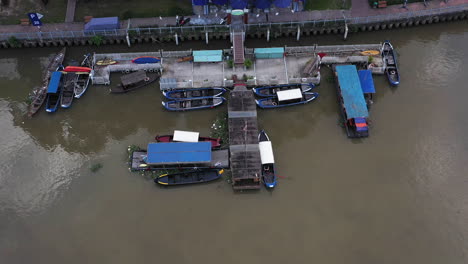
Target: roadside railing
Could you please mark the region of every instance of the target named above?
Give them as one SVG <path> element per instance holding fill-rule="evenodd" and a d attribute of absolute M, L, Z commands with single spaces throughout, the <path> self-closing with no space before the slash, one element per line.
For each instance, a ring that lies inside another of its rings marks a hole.
<path fill-rule="evenodd" d="M 157 34 L 160 35 L 181 35 L 195 33 L 214 33 L 226 33 L 230 32 L 230 25 L 208 25 L 200 26 L 192 25 L 194 26 L 172 27 L 136 28 L 109 30 L 71 31 L 35 32 L 13 33 L 0 33 L 0 41 L 5 41 L 12 37 L 21 40 L 58 40 L 78 38 L 89 38 L 94 36 L 115 37 L 125 37 L 128 33 L 129 37 L 151 35 Z M 338 26 L 346 24 L 367 24 L 390 21 L 406 20 L 421 17 L 444 15 L 468 11 L 468 4 L 417 11 L 410 11 L 403 13 L 392 14 L 362 17 L 338 17 L 334 19 L 324 19 L 309 21 L 298 21 L 271 23 L 249 24 L 245 24 L 245 32 L 257 30 L 264 31 L 268 29 L 281 31 L 284 29 L 288 29 L 300 27 L 305 28 L 311 28 L 331 26 Z"/>

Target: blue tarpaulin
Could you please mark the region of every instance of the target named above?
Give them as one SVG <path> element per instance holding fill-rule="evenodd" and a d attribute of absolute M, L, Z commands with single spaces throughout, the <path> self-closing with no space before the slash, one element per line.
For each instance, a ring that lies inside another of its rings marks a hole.
<path fill-rule="evenodd" d="M 192 4 L 197 6 L 201 6 L 206 5 L 208 4 L 208 0 L 192 0 Z"/>
<path fill-rule="evenodd" d="M 119 18 L 117 17 L 105 17 L 101 18 L 94 18 L 89 22 L 85 25 L 85 30 L 110 30 L 119 29 L 120 27 Z"/>
<path fill-rule="evenodd" d="M 190 164 L 207 163 L 211 161 L 211 142 L 178 142 L 176 143 L 152 143 L 148 144 L 147 163 L 151 165 L 159 165 L 182 164 Z"/>
<path fill-rule="evenodd" d="M 218 5 L 226 5 L 228 2 L 228 0 L 212 0 L 212 3 Z"/>
<path fill-rule="evenodd" d="M 281 8 L 287 8 L 291 6 L 292 0 L 274 0 L 273 2 L 276 7 Z"/>
<path fill-rule="evenodd" d="M 51 76 L 51 77 L 48 88 L 47 93 L 57 93 L 59 86 L 62 74 L 62 72 L 53 72 Z"/>
<path fill-rule="evenodd" d="M 248 0 L 232 0 L 230 1 L 232 9 L 242 9 L 246 8 L 248 4 Z"/>
<path fill-rule="evenodd" d="M 368 111 L 361 87 L 360 82 L 355 65 L 343 65 L 339 66 L 336 66 L 336 71 L 338 76 L 338 80 L 345 109 L 348 119 L 361 117 L 364 118 L 368 117 Z"/>
<path fill-rule="evenodd" d="M 271 0 L 256 0 L 255 3 L 255 7 L 259 9 L 265 9 L 270 7 L 271 5 Z"/>
<path fill-rule="evenodd" d="M 358 73 L 360 81 L 361 86 L 363 93 L 375 93 L 375 89 L 373 79 L 371 70 L 359 70 Z"/>

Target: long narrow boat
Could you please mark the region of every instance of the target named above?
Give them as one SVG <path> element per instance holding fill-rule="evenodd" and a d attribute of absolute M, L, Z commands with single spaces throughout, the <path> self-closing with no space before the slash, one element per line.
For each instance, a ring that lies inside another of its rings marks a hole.
<path fill-rule="evenodd" d="M 53 72 L 49 84 L 47 91 L 46 112 L 56 112 L 60 103 L 61 93 L 61 86 L 62 86 L 60 81 L 62 76 L 62 72 Z"/>
<path fill-rule="evenodd" d="M 156 57 L 150 56 L 141 56 L 132 60 L 132 62 L 138 64 L 142 64 L 157 63 L 161 61 L 161 59 Z"/>
<path fill-rule="evenodd" d="M 262 166 L 262 179 L 264 183 L 267 188 L 274 188 L 277 184 L 277 178 L 275 170 L 273 153 L 272 146 L 271 142 L 268 136 L 264 130 L 261 130 L 258 137 L 260 154 Z"/>
<path fill-rule="evenodd" d="M 169 91 L 163 91 L 163 94 L 166 98 L 175 100 L 185 98 L 205 97 L 210 96 L 220 96 L 227 91 L 223 88 L 193 88 L 191 89 L 180 89 Z"/>
<path fill-rule="evenodd" d="M 201 142 L 205 141 L 211 143 L 211 148 L 214 149 L 219 148 L 221 145 L 221 139 L 219 138 L 203 137 L 199 136 L 199 132 L 195 132 L 185 131 L 175 130 L 173 135 L 165 135 L 161 136 L 157 135 L 154 139 L 158 142 Z"/>
<path fill-rule="evenodd" d="M 302 92 L 300 88 L 295 89 L 277 92 L 275 97 L 269 97 L 256 100 L 257 105 L 262 108 L 276 108 L 290 106 L 299 105 L 308 103 L 312 101 L 318 97 L 318 93 L 310 92 Z"/>
<path fill-rule="evenodd" d="M 385 41 L 383 45 L 382 54 L 382 56 L 386 66 L 386 73 L 388 80 L 391 85 L 396 86 L 400 84 L 400 78 L 395 53 L 393 47 L 389 41 Z"/>
<path fill-rule="evenodd" d="M 90 67 L 74 66 L 66 66 L 63 71 L 66 72 L 83 73 L 90 73 L 92 69 Z"/>
<path fill-rule="evenodd" d="M 63 48 L 60 52 L 56 54 L 52 60 L 49 63 L 43 74 L 42 84 L 39 88 L 34 90 L 32 97 L 32 101 L 29 107 L 28 116 L 32 117 L 41 107 L 44 103 L 47 97 L 47 90 L 49 82 L 50 77 L 53 71 L 56 71 L 61 64 L 62 64 L 65 57 L 66 49 L 67 48 Z"/>
<path fill-rule="evenodd" d="M 222 104 L 226 99 L 223 97 L 200 97 L 198 98 L 188 98 L 166 102 L 162 102 L 162 104 L 167 110 L 174 111 L 182 111 L 195 110 L 213 108 Z"/>
<path fill-rule="evenodd" d="M 91 73 L 85 74 L 78 74 L 74 82 L 74 97 L 76 98 L 80 98 L 86 91 L 89 85 L 90 80 L 93 73 L 91 70 Z M 82 68 L 83 67 L 91 67 L 92 65 L 92 55 L 90 54 L 86 54 L 85 57 L 81 63 Z"/>
<path fill-rule="evenodd" d="M 305 83 L 301 84 L 292 84 L 278 85 L 272 86 L 258 87 L 251 90 L 258 96 L 263 97 L 270 97 L 275 96 L 278 91 L 282 91 L 300 88 L 303 92 L 307 92 L 311 90 L 315 87 L 315 85 L 311 83 Z"/>
<path fill-rule="evenodd" d="M 165 174 L 161 175 L 155 179 L 154 178 L 155 183 L 163 185 L 182 185 L 189 184 L 202 183 L 206 182 L 213 181 L 220 178 L 225 171 L 222 169 L 206 169 L 202 170 L 195 170 L 177 173 L 171 174 Z"/>
<path fill-rule="evenodd" d="M 77 74 L 73 73 L 66 73 L 68 74 L 63 74 L 62 81 L 62 88 L 63 86 L 60 102 L 60 106 L 63 108 L 70 108 L 73 101 L 74 95 L 74 83 Z"/>

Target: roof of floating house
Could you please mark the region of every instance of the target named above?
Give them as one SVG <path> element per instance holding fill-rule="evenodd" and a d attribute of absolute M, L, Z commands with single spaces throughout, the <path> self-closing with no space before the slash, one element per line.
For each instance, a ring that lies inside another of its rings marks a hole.
<path fill-rule="evenodd" d="M 147 163 L 151 165 L 181 164 L 194 163 L 207 163 L 211 161 L 211 142 L 198 142 L 194 143 L 190 142 L 184 143 L 180 142 L 176 143 L 152 143 L 148 144 L 147 159 Z"/>
<path fill-rule="evenodd" d="M 341 65 L 336 67 L 336 71 L 338 75 L 339 86 L 340 86 L 343 99 L 344 105 L 348 119 L 355 118 L 364 117 L 368 117 L 368 111 L 361 87 L 360 81 L 357 72 L 356 65 Z"/>
<path fill-rule="evenodd" d="M 255 0 L 255 7 L 259 9 L 265 9 L 270 7 L 271 5 L 271 0 Z"/>
<path fill-rule="evenodd" d="M 199 51 L 193 51 L 194 62 L 221 62 L 222 60 L 222 50 L 203 50 Z"/>
<path fill-rule="evenodd" d="M 51 76 L 51 77 L 48 88 L 47 93 L 57 93 L 61 78 L 62 74 L 62 72 L 53 72 Z"/>
<path fill-rule="evenodd" d="M 291 6 L 292 0 L 273 0 L 274 5 L 279 8 L 286 8 Z"/>
<path fill-rule="evenodd" d="M 280 53 L 284 53 L 284 48 L 280 48 L 282 47 L 278 48 L 255 48 L 254 50 L 254 54 L 265 54 Z"/>
<path fill-rule="evenodd" d="M 192 0 L 192 4 L 198 6 L 206 5 L 208 4 L 208 0 Z"/>
<path fill-rule="evenodd" d="M 246 8 L 248 4 L 248 0 L 230 0 L 231 7 L 234 9 L 242 9 Z"/>
<path fill-rule="evenodd" d="M 228 0 L 212 0 L 212 3 L 215 4 L 220 5 L 224 5 L 228 3 Z"/>
<path fill-rule="evenodd" d="M 375 88 L 374 84 L 371 70 L 360 70 L 359 69 L 358 74 L 360 81 L 361 86 L 363 93 L 375 93 Z"/>

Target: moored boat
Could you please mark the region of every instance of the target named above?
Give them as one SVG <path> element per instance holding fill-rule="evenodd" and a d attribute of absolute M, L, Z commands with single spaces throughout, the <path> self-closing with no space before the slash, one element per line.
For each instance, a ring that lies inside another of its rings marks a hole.
<path fill-rule="evenodd" d="M 67 66 L 62 70 L 65 72 L 83 73 L 90 73 L 92 69 L 88 67 L 76 66 Z"/>
<path fill-rule="evenodd" d="M 196 98 L 188 98 L 171 101 L 166 102 L 162 102 L 162 104 L 167 110 L 174 111 L 182 111 L 195 110 L 213 108 L 222 104 L 226 99 L 223 97 L 200 97 Z"/>
<path fill-rule="evenodd" d="M 150 56 L 141 56 L 132 60 L 133 63 L 140 64 L 157 63 L 161 61 L 161 59 L 156 57 Z"/>
<path fill-rule="evenodd" d="M 93 73 L 93 71 L 89 72 L 91 73 L 85 74 L 81 74 L 77 75 L 75 80 L 74 83 L 74 97 L 76 98 L 80 98 L 86 91 L 89 85 L 90 80 Z M 86 54 L 85 57 L 81 63 L 82 68 L 83 67 L 91 67 L 92 63 L 92 55 L 90 54 Z"/>
<path fill-rule="evenodd" d="M 276 96 L 264 98 L 256 100 L 257 105 L 262 108 L 276 108 L 289 106 L 305 104 L 312 101 L 318 97 L 318 93 L 308 92 L 302 92 L 300 88 L 296 88 L 298 89 L 294 89 L 283 91 L 276 92 Z"/>
<path fill-rule="evenodd" d="M 391 85 L 396 86 L 400 84 L 400 79 L 398 67 L 396 58 L 393 46 L 391 44 L 389 41 L 385 41 L 382 48 L 382 55 L 385 65 L 386 65 L 386 69 L 385 69 L 387 77 L 388 80 Z"/>
<path fill-rule="evenodd" d="M 225 170 L 222 169 L 205 169 L 201 170 L 194 170 L 176 173 L 170 174 L 164 174 L 159 176 L 158 178 L 154 179 L 155 183 L 163 185 L 182 185 L 189 184 L 202 183 L 206 182 L 213 181 L 220 178 Z"/>
<path fill-rule="evenodd" d="M 223 88 L 192 88 L 190 89 L 180 89 L 168 91 L 163 91 L 163 94 L 166 98 L 171 99 L 176 99 L 174 100 L 185 98 L 207 97 L 208 96 L 220 96 L 227 91 Z"/>
<path fill-rule="evenodd" d="M 61 81 L 62 73 L 60 72 L 53 72 L 49 84 L 47 91 L 46 112 L 56 112 L 60 103 L 61 93 Z"/>
<path fill-rule="evenodd" d="M 194 132 L 175 130 L 173 135 L 163 135 L 161 136 L 157 135 L 154 139 L 158 142 L 200 142 L 202 141 L 211 142 L 211 145 L 212 149 L 219 148 L 221 145 L 221 139 L 219 138 L 203 137 L 199 136 L 199 132 Z"/>
<path fill-rule="evenodd" d="M 76 74 L 72 73 L 66 73 L 68 74 L 63 74 L 62 81 L 62 93 L 60 101 L 60 106 L 63 108 L 67 108 L 71 107 L 72 101 L 73 103 L 74 93 L 74 82 L 76 78 Z"/>
<path fill-rule="evenodd" d="M 277 184 L 277 178 L 275 170 L 274 161 L 273 151 L 271 142 L 268 136 L 264 130 L 261 130 L 258 137 L 261 162 L 262 166 L 262 179 L 264 183 L 267 188 L 274 188 Z"/>
<path fill-rule="evenodd" d="M 150 84 L 156 81 L 159 77 L 159 75 L 155 75 L 147 76 L 145 71 L 141 70 L 136 72 L 124 75 L 121 78 L 121 84 L 120 84 L 116 87 L 112 87 L 110 90 L 111 93 L 125 93 L 141 88 Z"/>
<path fill-rule="evenodd" d="M 282 85 L 268 86 L 253 88 L 252 90 L 257 96 L 264 97 L 270 97 L 275 96 L 278 91 L 282 91 L 300 88 L 303 92 L 307 92 L 311 90 L 315 87 L 315 85 L 311 83 L 304 83 L 302 84 L 288 84 Z"/>
<path fill-rule="evenodd" d="M 96 62 L 96 65 L 100 66 L 104 66 L 111 65 L 119 63 L 118 62 L 112 59 L 108 58 L 103 58 L 105 59 L 99 60 Z"/>

